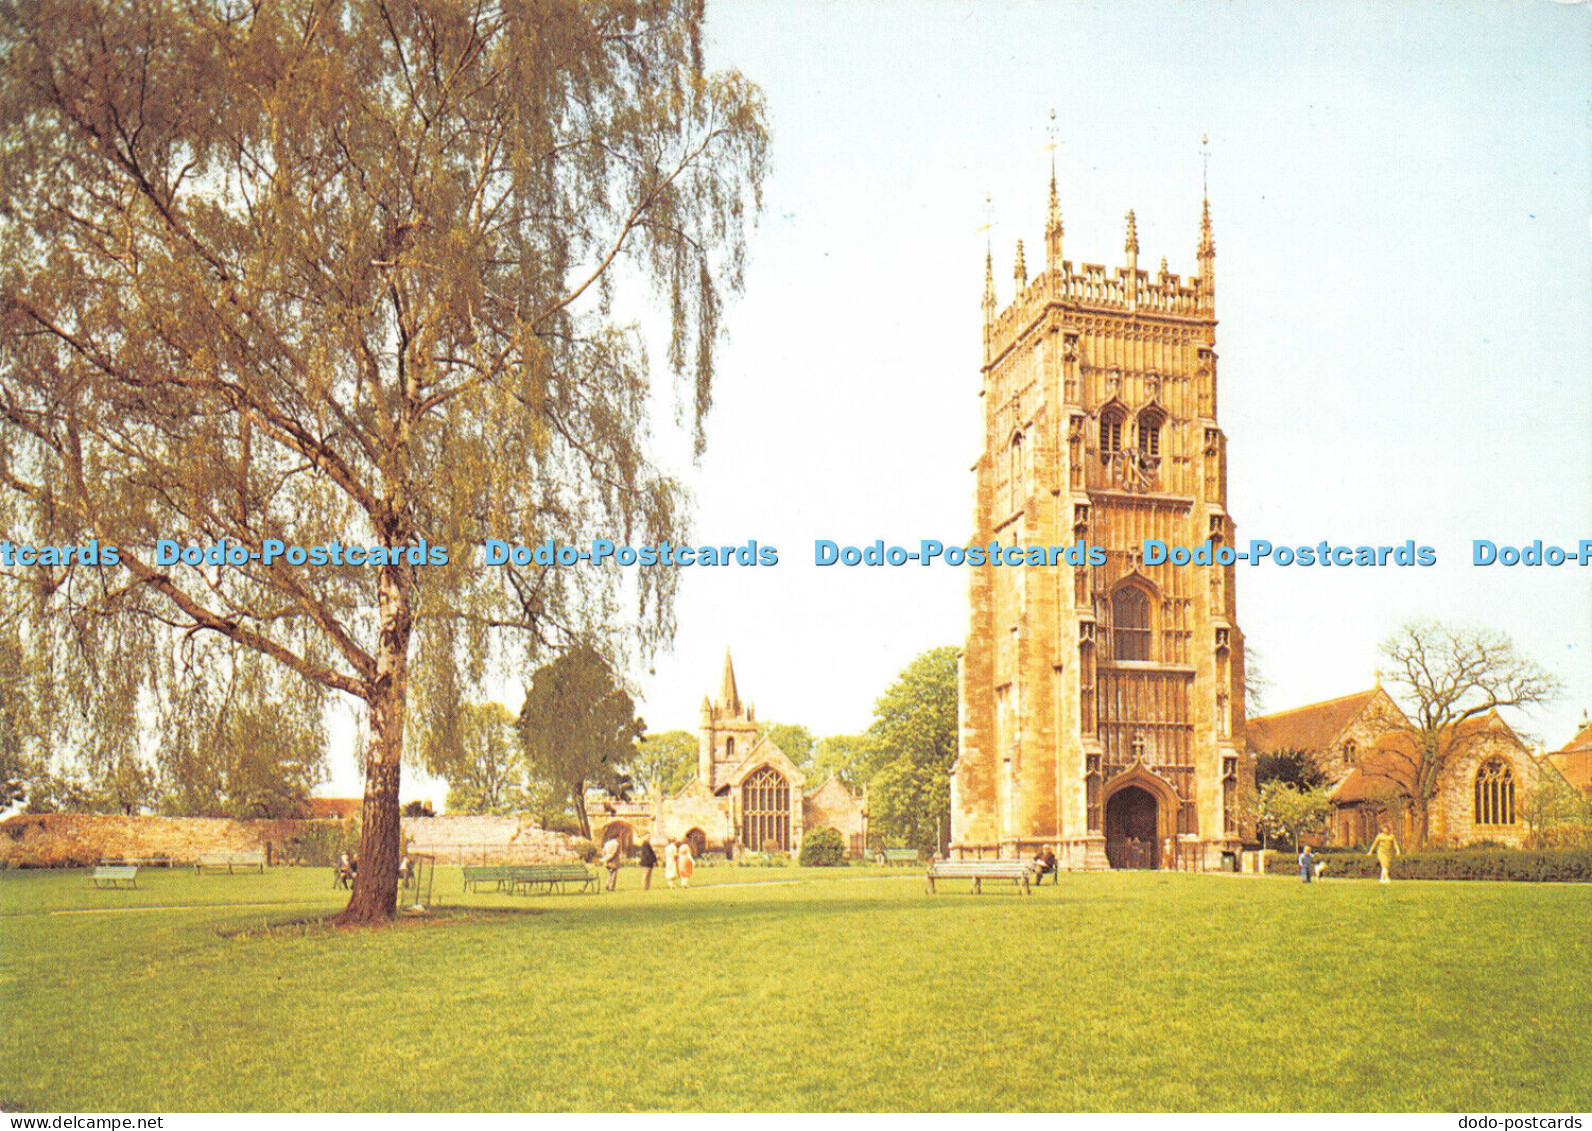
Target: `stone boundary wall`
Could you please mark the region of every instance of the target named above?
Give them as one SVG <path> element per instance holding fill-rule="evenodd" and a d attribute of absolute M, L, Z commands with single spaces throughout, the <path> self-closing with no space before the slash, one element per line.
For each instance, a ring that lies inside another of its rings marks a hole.
<path fill-rule="evenodd" d="M 0 867 L 66 867 L 90 865 L 104 858 L 165 858 L 184 865 L 207 853 L 265 853 L 272 864 L 289 864 L 287 845 L 308 827 L 348 827 L 350 822 L 331 820 L 248 820 L 76 814 L 19 815 L 0 822 Z M 541 863 L 579 860 L 579 839 L 549 831 L 513 817 L 444 816 L 431 818 L 403 818 L 402 825 L 407 851 L 435 854 L 438 864 L 483 863 Z"/>

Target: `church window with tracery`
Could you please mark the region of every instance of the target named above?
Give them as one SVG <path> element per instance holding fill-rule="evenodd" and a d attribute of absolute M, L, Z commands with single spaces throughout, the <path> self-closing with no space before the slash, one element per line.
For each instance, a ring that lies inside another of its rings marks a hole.
<path fill-rule="evenodd" d="M 1475 793 L 1474 820 L 1477 825 L 1506 826 L 1515 824 L 1515 790 L 1512 769 L 1506 761 L 1500 758 L 1491 758 L 1478 769 L 1475 781 Z"/>
<path fill-rule="evenodd" d="M 1146 661 L 1151 659 L 1151 646 L 1150 599 L 1143 589 L 1128 584 L 1112 595 L 1112 636 L 1113 658 L 1118 661 Z"/>
<path fill-rule="evenodd" d="M 742 786 L 742 844 L 753 850 L 762 850 L 771 843 L 777 851 L 790 851 L 790 788 L 785 778 L 771 767 L 765 766 L 748 778 Z"/>

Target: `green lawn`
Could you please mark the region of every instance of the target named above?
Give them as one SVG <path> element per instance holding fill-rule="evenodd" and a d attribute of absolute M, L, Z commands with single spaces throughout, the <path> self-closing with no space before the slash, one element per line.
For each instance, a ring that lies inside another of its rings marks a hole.
<path fill-rule="evenodd" d="M 139 891 L 95 892 L 76 871 L 0 873 L 0 1107 L 29 1110 L 1010 1109 L 1587 1111 L 1592 1099 L 1592 885 L 1327 882 L 1149 873 L 1066 876 L 1027 899 L 1005 893 L 924 895 L 919 871 L 702 868 L 694 890 L 638 892 L 633 868 L 616 896 L 462 897 L 457 869 L 439 871 L 443 910 L 388 932 L 282 928 L 339 906 L 324 869 L 229 877 L 141 871 Z"/>

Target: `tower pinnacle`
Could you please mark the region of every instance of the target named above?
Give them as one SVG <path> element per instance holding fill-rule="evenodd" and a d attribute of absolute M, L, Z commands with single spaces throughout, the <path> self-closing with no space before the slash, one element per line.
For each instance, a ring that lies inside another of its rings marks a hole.
<path fill-rule="evenodd" d="M 1023 244 L 1020 238 L 1016 244 L 1016 255 L 1014 267 L 1014 278 L 1020 291 L 1027 284 L 1028 276 L 1025 262 Z"/>
<path fill-rule="evenodd" d="M 1130 209 L 1126 214 L 1126 229 L 1125 252 L 1131 257 L 1135 259 L 1139 250 L 1134 210 Z"/>
<path fill-rule="evenodd" d="M 986 275 L 983 302 L 983 308 L 986 326 L 993 323 L 996 311 L 996 299 L 993 275 L 992 250 L 987 244 L 986 253 Z"/>
<path fill-rule="evenodd" d="M 1214 263 L 1215 251 L 1211 225 L 1209 203 L 1207 198 L 1203 203 L 1199 247 L 1198 245 L 1199 284 L 1204 304 L 1208 306 L 1214 306 Z"/>
<path fill-rule="evenodd" d="M 1052 153 L 1052 162 L 1046 232 L 1047 270 L 1053 272 L 1059 271 L 1062 260 L 1063 224 L 1058 192 L 1054 158 Z"/>

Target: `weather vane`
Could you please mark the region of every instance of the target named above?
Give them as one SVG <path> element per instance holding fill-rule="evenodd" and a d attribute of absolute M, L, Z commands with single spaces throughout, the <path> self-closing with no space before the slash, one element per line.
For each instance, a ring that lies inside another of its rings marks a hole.
<path fill-rule="evenodd" d="M 1200 141 L 1201 145 L 1200 151 L 1202 158 L 1202 194 L 1208 198 L 1208 170 L 1209 148 L 1208 135 L 1202 133 Z"/>

